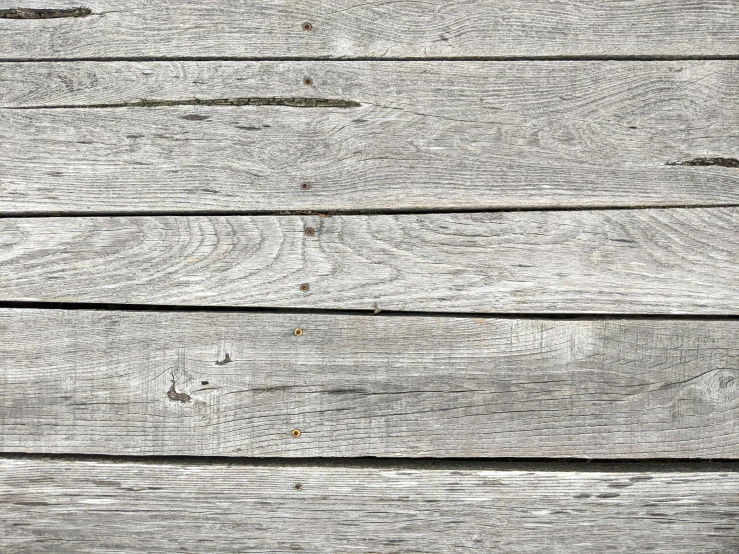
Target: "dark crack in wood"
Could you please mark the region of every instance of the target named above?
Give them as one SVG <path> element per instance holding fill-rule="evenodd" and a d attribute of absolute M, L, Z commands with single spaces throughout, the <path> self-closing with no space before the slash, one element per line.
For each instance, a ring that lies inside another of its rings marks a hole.
<path fill-rule="evenodd" d="M 678 162 L 669 162 L 665 165 L 672 166 L 716 166 L 732 168 L 739 168 L 739 160 L 735 158 L 711 157 L 701 157 L 686 161 Z"/>
<path fill-rule="evenodd" d="M 0 9 L 0 18 L 7 19 L 45 19 L 68 18 L 77 18 L 86 17 L 92 14 L 92 10 L 85 7 L 72 7 L 74 8 L 52 9 L 18 8 L 4 9 Z"/>
<path fill-rule="evenodd" d="M 105 108 L 126 108 L 130 107 L 137 108 L 183 106 L 276 106 L 300 108 L 353 108 L 360 107 L 360 103 L 349 100 L 330 98 L 286 97 L 239 97 L 237 98 L 202 99 L 197 98 L 180 100 L 168 100 L 144 99 L 136 101 L 115 103 L 76 105 L 71 104 L 59 105 L 45 105 L 14 107 L 6 107 L 1 109 L 16 109 L 20 110 L 37 109 Z"/>

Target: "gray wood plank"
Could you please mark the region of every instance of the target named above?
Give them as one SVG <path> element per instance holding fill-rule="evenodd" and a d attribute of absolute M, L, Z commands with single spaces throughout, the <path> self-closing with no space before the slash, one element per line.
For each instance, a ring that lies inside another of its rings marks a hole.
<path fill-rule="evenodd" d="M 654 313 L 738 315 L 739 311 L 739 208 L 733 208 L 690 209 L 562 211 L 406 215 L 318 216 L 242 216 L 43 218 L 0 218 L 0 300 L 185 305 L 502 313 Z"/>
<path fill-rule="evenodd" d="M 559 554 L 604 552 L 631 553 L 635 552 L 733 554 L 739 543 L 739 512 L 736 501 L 739 478 L 736 472 L 532 471 L 485 469 L 444 469 L 234 466 L 201 464 L 191 465 L 0 459 L 0 545 L 5 553 L 169 552 L 330 552 L 413 553 L 494 552 L 533 554 Z"/>
<path fill-rule="evenodd" d="M 739 103 L 739 61 L 678 61 L 674 62 L 241 62 L 145 62 L 0 64 L 0 164 L 0 213 L 120 213 L 315 210 L 489 209 L 566 207 L 739 205 Z M 291 99 L 288 103 L 317 102 L 317 107 L 210 105 L 206 104 L 264 102 L 274 98 Z M 321 107 L 320 103 L 345 102 L 351 107 Z M 96 109 L 84 106 L 121 106 Z"/>
<path fill-rule="evenodd" d="M 739 413 L 739 321 L 641 320 L 563 320 L 246 313 L 120 312 L 7 309 L 0 311 L 0 410 L 0 451 L 13 452 L 147 455 L 461 457 L 739 458 L 736 417 Z"/>
<path fill-rule="evenodd" d="M 739 7 L 734 0 L 644 0 L 621 2 L 522 0 L 430 0 L 420 3 L 409 2 L 304 0 L 300 3 L 268 0 L 255 0 L 247 3 L 234 0 L 214 0 L 206 3 L 188 0 L 165 4 L 136 0 L 85 0 L 82 10 L 37 15 L 54 18 L 18 18 L 18 12 L 5 13 L 0 20 L 0 55 L 6 59 L 120 58 L 141 57 L 332 57 L 407 58 L 479 56 L 702 56 L 739 55 Z M 69 8 L 81 4 L 69 1 L 27 0 L 19 6 L 25 8 Z M 0 8 L 19 8 L 17 0 L 2 0 Z"/>

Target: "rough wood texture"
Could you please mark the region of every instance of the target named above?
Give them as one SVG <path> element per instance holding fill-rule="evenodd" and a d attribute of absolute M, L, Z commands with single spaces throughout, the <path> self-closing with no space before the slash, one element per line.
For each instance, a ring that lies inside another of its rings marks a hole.
<path fill-rule="evenodd" d="M 423 2 L 357 2 L 353 0 L 256 1 L 217 0 L 206 2 L 186 0 L 170 3 L 154 3 L 143 0 L 86 0 L 83 9 L 42 13 L 33 19 L 0 19 L 0 53 L 3 59 L 116 58 L 145 57 L 363 57 L 378 58 L 486 56 L 702 56 L 739 55 L 739 6 L 735 0 L 646 0 L 611 2 L 564 0 L 430 0 Z M 24 8 L 68 8 L 80 5 L 70 1 L 28 0 L 19 5 Z M 1 8 L 19 8 L 17 0 L 2 0 Z"/>
<path fill-rule="evenodd" d="M 559 554 L 605 552 L 632 552 L 734 554 L 739 544 L 739 512 L 736 501 L 739 477 L 735 472 L 522 471 L 486 469 L 454 469 L 418 470 L 399 468 L 278 467 L 87 462 L 12 459 L 0 461 L 0 545 L 5 553 L 170 552 L 342 552 L 401 553 L 497 552 L 531 554 Z"/>
<path fill-rule="evenodd" d="M 0 213 L 15 214 L 53 212 L 135 213 L 290 210 L 375 210 L 545 207 L 739 205 L 739 103 L 739 61 L 681 62 L 285 62 L 49 63 L 0 65 L 0 107 L 45 109 L 0 109 L 1 162 Z M 276 97 L 321 106 L 343 101 L 354 107 L 214 106 L 208 104 L 266 102 Z"/>
<path fill-rule="evenodd" d="M 0 219 L 0 300 L 186 305 L 505 313 L 630 313 L 739 314 L 739 208 L 528 212 L 363 216 L 255 216 L 129 217 Z"/>
<path fill-rule="evenodd" d="M 739 321 L 600 320 L 588 321 L 362 316 L 298 314 L 121 312 L 2 310 L 0 314 L 0 411 L 2 451 L 152 455 L 457 457 L 739 458 Z"/>

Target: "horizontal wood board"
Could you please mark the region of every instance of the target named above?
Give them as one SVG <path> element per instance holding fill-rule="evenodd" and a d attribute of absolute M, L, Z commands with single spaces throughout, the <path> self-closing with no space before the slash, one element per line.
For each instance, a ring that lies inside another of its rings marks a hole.
<path fill-rule="evenodd" d="M 739 205 L 739 61 L 676 61 L 672 62 L 102 62 L 0 64 L 0 163 L 0 214 L 216 212 L 497 209 L 583 207 L 706 206 Z"/>
<path fill-rule="evenodd" d="M 143 0 L 86 0 L 82 2 L 50 0 L 2 1 L 0 8 L 68 9 L 47 18 L 17 19 L 17 12 L 4 13 L 0 21 L 0 56 L 5 59 L 126 58 L 139 57 L 248 57 L 401 58 L 499 56 L 734 56 L 739 55 L 739 6 L 734 0 L 644 0 L 621 2 L 522 0 L 431 0 L 424 2 L 370 2 L 309 0 L 298 3 L 282 0 L 262 0 L 247 2 L 216 0 L 205 3 L 187 0 L 170 3 L 154 3 Z"/>
<path fill-rule="evenodd" d="M 705 314 L 736 315 L 739 311 L 739 208 L 563 211 L 405 215 L 319 216 L 264 216 L 120 217 L 0 219 L 0 301 L 23 301 L 423 311 L 490 313 L 568 313 Z"/>
<path fill-rule="evenodd" d="M 291 314 L 86 311 L 5 309 L 0 311 L 0 414 L 2 451 L 128 455 L 324 456 L 439 457 L 739 458 L 737 419 L 739 411 L 739 321 L 633 320 L 564 320 Z"/>
<path fill-rule="evenodd" d="M 66 552 L 314 552 L 430 553 L 485 552 L 556 554 L 603 552 L 633 552 L 734 554 L 739 544 L 739 509 L 735 500 L 739 481 L 736 472 L 592 472 L 485 470 L 415 470 L 402 468 L 268 467 L 55 461 L 13 459 L 0 461 L 0 545 L 5 553 Z"/>

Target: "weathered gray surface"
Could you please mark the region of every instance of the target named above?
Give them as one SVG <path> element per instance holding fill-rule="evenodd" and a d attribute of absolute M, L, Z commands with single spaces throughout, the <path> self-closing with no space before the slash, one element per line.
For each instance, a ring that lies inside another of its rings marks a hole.
<path fill-rule="evenodd" d="M 269 307 L 335 308 L 492 313 L 512 312 L 739 314 L 739 208 L 622 210 L 361 216 L 237 216 L 46 218 L 0 219 L 0 300 Z M 314 236 L 305 236 L 308 228 L 316 230 Z"/>
<path fill-rule="evenodd" d="M 250 1 L 222 0 L 203 2 L 184 0 L 173 3 L 155 3 L 144 0 L 88 0 L 82 5 L 90 10 L 73 12 L 74 17 L 47 19 L 0 19 L 0 54 L 4 59 L 228 56 L 259 57 L 391 57 L 526 56 L 698 56 L 739 54 L 739 5 L 733 0 L 643 0 L 623 2 L 520 0 L 432 0 L 420 3 L 340 0 L 307 0 L 300 2 L 265 0 Z M 26 0 L 20 6 L 27 8 L 54 8 L 79 6 L 72 1 Z M 18 1 L 2 0 L 0 8 L 17 8 Z M 311 23 L 312 30 L 304 31 L 304 23 Z"/>
<path fill-rule="evenodd" d="M 0 109 L 0 163 L 0 213 L 117 212 L 135 213 L 290 210 L 373 210 L 547 207 L 718 205 L 739 204 L 739 61 L 679 62 L 246 62 L 50 63 L 0 65 L 0 107 L 47 107 L 43 110 Z M 344 102 L 355 107 L 214 106 L 204 105 L 142 106 L 140 102 L 263 102 L 273 97 L 322 102 Z M 725 165 L 686 166 L 673 165 L 705 158 L 723 158 Z M 131 105 L 127 107 L 88 108 L 84 106 Z"/>
<path fill-rule="evenodd" d="M 2 310 L 0 314 L 0 422 L 0 449 L 4 451 L 154 455 L 460 457 L 739 458 L 739 321 L 600 320 L 590 321 L 235 313 L 199 313 Z"/>
<path fill-rule="evenodd" d="M 739 545 L 739 511 L 736 500 L 739 478 L 736 472 L 589 472 L 486 470 L 429 470 L 358 468 L 280 467 L 84 462 L 11 459 L 0 461 L 0 545 L 5 553 L 66 552 L 316 552 L 420 553 L 485 552 L 556 554 L 604 552 L 631 553 L 635 552 L 735 554 Z"/>

